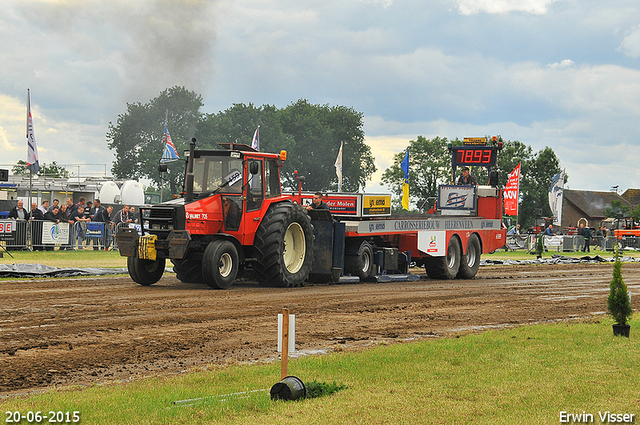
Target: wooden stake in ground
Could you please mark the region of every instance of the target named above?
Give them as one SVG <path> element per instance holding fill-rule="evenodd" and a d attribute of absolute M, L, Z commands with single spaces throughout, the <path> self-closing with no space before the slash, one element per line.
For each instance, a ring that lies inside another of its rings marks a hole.
<path fill-rule="evenodd" d="M 288 307 L 283 309 L 282 334 L 282 339 L 281 362 L 281 380 L 288 376 L 287 371 L 288 364 L 289 334 L 289 311 Z"/>

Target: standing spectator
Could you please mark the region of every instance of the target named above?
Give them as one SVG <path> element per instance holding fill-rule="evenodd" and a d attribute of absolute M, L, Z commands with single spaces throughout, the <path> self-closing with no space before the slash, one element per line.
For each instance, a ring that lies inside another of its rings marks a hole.
<path fill-rule="evenodd" d="M 63 250 L 68 250 L 72 249 L 71 245 L 71 241 L 75 240 L 74 226 L 74 222 L 70 220 L 67 207 L 67 204 L 63 204 L 60 208 L 58 215 L 61 222 L 69 224 L 69 236 L 68 243 L 63 245 L 60 249 Z"/>
<path fill-rule="evenodd" d="M 29 220 L 42 220 L 44 219 L 44 215 L 39 207 L 38 208 L 37 202 L 32 202 L 31 206 L 31 210 L 29 216 Z"/>
<path fill-rule="evenodd" d="M 55 206 L 52 209 L 47 211 L 44 215 L 44 220 L 56 223 L 60 223 L 61 222 L 60 215 L 59 216 L 60 211 L 59 207 Z"/>
<path fill-rule="evenodd" d="M 103 214 L 103 217 L 105 221 L 105 250 L 109 250 L 110 247 L 113 240 L 113 236 L 115 223 L 113 221 L 111 217 L 113 210 L 113 206 L 108 206 Z M 115 243 L 114 246 L 115 248 Z"/>
<path fill-rule="evenodd" d="M 67 208 L 67 214 L 69 215 L 74 211 L 75 207 L 74 203 L 72 198 L 67 198 L 66 202 Z"/>
<path fill-rule="evenodd" d="M 93 218 L 94 210 L 93 204 L 91 201 L 87 201 L 84 209 L 85 217 Z"/>
<path fill-rule="evenodd" d="M 76 204 L 75 204 L 73 209 L 75 210 L 79 207 L 82 207 L 84 213 L 86 202 L 86 198 L 84 197 L 80 197 L 79 200 L 80 201 Z"/>
<path fill-rule="evenodd" d="M 140 218 L 139 211 L 140 213 L 139 207 L 136 211 L 136 208 L 133 206 L 131 206 L 129 210 L 129 216 L 133 223 L 137 223 L 136 224 L 140 222 Z"/>
<path fill-rule="evenodd" d="M 74 227 L 76 228 L 76 238 L 73 239 L 71 244 L 76 245 L 76 249 L 82 249 L 82 246 L 86 232 L 86 224 L 91 218 L 84 218 L 84 206 L 78 205 L 76 210 L 71 213 L 69 217 L 74 223 Z M 75 243 L 77 238 L 77 244 Z"/>
<path fill-rule="evenodd" d="M 114 222 L 115 220 L 116 225 L 124 224 L 133 222 L 133 218 L 132 220 L 129 210 L 129 206 L 128 205 L 124 205 L 122 209 L 117 213 Z"/>
<path fill-rule="evenodd" d="M 586 226 L 582 223 L 581 222 L 581 227 L 583 227 L 584 226 L 583 232 L 582 234 L 585 240 L 585 244 L 582 251 L 585 252 L 590 252 L 590 244 L 592 236 L 592 233 L 590 227 Z"/>
<path fill-rule="evenodd" d="M 105 243 L 107 232 L 107 224 L 104 215 L 107 211 L 101 205 L 101 201 L 98 199 L 94 199 L 94 208 L 93 212 L 91 216 L 91 221 L 97 223 L 103 223 L 102 238 L 93 238 L 94 251 L 100 249 L 100 247 L 105 245 Z"/>
<path fill-rule="evenodd" d="M 52 210 L 47 211 L 44 215 L 44 219 L 45 221 L 49 221 L 55 223 L 60 223 L 60 219 L 58 215 L 59 213 L 59 208 L 55 205 Z M 53 251 L 54 249 L 54 245 L 46 245 L 45 244 L 44 249 L 48 251 Z"/>
<path fill-rule="evenodd" d="M 49 207 L 49 200 L 44 200 L 43 199 L 42 204 L 39 208 L 43 215 L 44 218 L 44 214 L 48 211 Z"/>
<path fill-rule="evenodd" d="M 60 210 L 59 199 L 55 198 L 54 197 L 53 204 L 47 209 L 50 211 L 54 210 L 52 209 L 54 208 L 58 208 L 58 210 Z"/>
<path fill-rule="evenodd" d="M 26 220 L 30 217 L 28 213 L 24 207 L 24 203 L 22 200 L 18 200 L 16 206 L 12 208 L 8 214 L 8 218 Z"/>
<path fill-rule="evenodd" d="M 29 216 L 29 224 L 31 232 L 31 245 L 33 250 L 43 250 L 42 239 L 42 235 L 44 215 L 38 206 L 36 202 L 32 202 L 31 206 L 31 210 Z"/>
<path fill-rule="evenodd" d="M 545 230 L 544 229 L 543 235 L 550 236 L 554 236 L 555 234 L 553 229 L 553 225 L 550 224 Z"/>

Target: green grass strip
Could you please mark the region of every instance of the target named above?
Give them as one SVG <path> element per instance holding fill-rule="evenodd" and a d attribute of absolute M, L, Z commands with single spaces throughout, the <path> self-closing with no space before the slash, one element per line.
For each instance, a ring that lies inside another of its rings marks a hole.
<path fill-rule="evenodd" d="M 559 424 L 561 412 L 593 415 L 594 423 L 601 423 L 598 414 L 605 412 L 635 414 L 634 423 L 640 422 L 640 320 L 632 321 L 631 338 L 612 337 L 611 320 L 603 318 L 602 322 L 547 324 L 492 331 L 460 337 L 380 346 L 360 352 L 346 352 L 301 358 L 289 363 L 289 373 L 307 382 L 333 382 L 345 388 L 329 396 L 290 402 L 270 401 L 268 389 L 279 380 L 280 364 L 216 367 L 181 375 L 82 388 L 58 390 L 21 398 L 2 398 L 3 412 L 12 411 L 79 411 L 83 424 L 176 424 L 180 423 L 253 424 L 468 424 Z"/>

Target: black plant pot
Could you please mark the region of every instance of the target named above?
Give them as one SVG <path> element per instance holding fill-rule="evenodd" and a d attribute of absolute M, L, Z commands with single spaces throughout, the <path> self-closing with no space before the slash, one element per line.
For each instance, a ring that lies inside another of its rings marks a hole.
<path fill-rule="evenodd" d="M 624 325 L 614 324 L 612 325 L 613 329 L 613 332 L 614 336 L 623 336 L 628 338 L 630 333 L 630 325 Z"/>

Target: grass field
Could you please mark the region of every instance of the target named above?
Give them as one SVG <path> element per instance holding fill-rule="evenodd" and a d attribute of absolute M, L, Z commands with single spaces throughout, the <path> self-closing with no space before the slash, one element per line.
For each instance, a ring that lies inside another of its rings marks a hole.
<path fill-rule="evenodd" d="M 347 388 L 330 396 L 289 402 L 270 401 L 268 389 L 280 379 L 279 364 L 216 366 L 182 375 L 80 388 L 66 388 L 26 397 L 0 399 L 4 412 L 79 412 L 82 424 L 176 424 L 180 423 L 253 424 L 277 423 L 296 424 L 547 424 L 560 423 L 561 414 L 592 414 L 595 423 L 599 423 L 599 413 L 634 414 L 636 424 L 640 413 L 640 373 L 640 339 L 633 335 L 640 326 L 640 320 L 632 321 L 632 338 L 612 337 L 611 321 L 604 319 L 587 323 L 580 323 L 526 326 L 447 339 L 429 340 L 378 347 L 364 351 L 305 357 L 289 362 L 289 373 L 307 382 L 312 381 L 345 384 Z"/>

